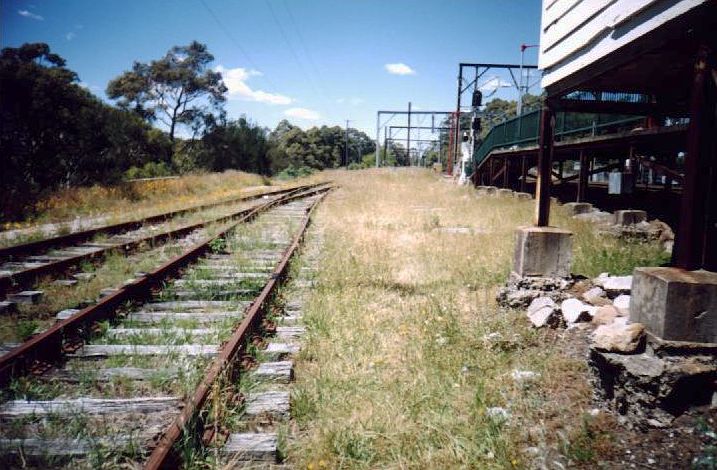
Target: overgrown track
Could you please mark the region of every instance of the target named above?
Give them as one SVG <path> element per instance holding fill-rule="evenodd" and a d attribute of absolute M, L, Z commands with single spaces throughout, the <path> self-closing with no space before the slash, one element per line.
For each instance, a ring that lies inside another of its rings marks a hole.
<path fill-rule="evenodd" d="M 10 261 L 0 266 L 0 297 L 12 289 L 19 290 L 29 285 L 41 277 L 61 273 L 85 261 L 102 258 L 109 252 L 120 250 L 130 252 L 141 246 L 151 245 L 182 236 L 210 224 L 223 222 L 249 214 L 253 208 L 244 209 L 221 217 L 147 235 L 133 237 L 101 243 L 85 243 L 98 235 L 114 235 L 138 229 L 148 224 L 161 223 L 183 215 L 226 205 L 268 197 L 277 197 L 297 190 L 318 187 L 321 183 L 273 191 L 193 207 L 137 220 L 92 229 L 23 244 L 0 248 L 0 260 Z M 64 247 L 63 251 L 43 256 L 30 256 L 37 253 Z"/>
<path fill-rule="evenodd" d="M 225 377 L 237 369 L 237 358 L 246 351 L 251 335 L 262 322 L 267 303 L 286 274 L 289 261 L 301 242 L 312 210 L 330 187 L 315 187 L 308 190 L 294 191 L 254 209 L 239 220 L 223 227 L 215 237 L 206 240 L 97 304 L 62 322 L 0 359 L 0 375 L 8 390 L 17 390 L 17 384 L 7 387 L 11 380 L 33 371 L 42 371 L 67 383 L 80 384 L 77 391 L 63 390 L 62 396 L 73 398 L 44 401 L 11 401 L 0 405 L 0 426 L 4 427 L 0 441 L 0 453 L 7 459 L 41 457 L 85 459 L 99 448 L 111 455 L 130 455 L 129 461 L 136 463 L 148 456 L 147 468 L 165 468 L 177 464 L 177 446 L 191 437 L 191 426 L 221 377 Z M 237 249 L 234 254 L 209 254 L 218 247 L 217 240 L 231 241 L 232 231 L 240 224 L 254 219 L 261 213 L 266 213 L 263 231 L 246 250 Z M 58 437 L 71 425 L 52 426 L 66 419 L 82 421 L 83 438 Z M 122 368 L 105 362 L 104 367 L 86 366 L 86 360 L 100 357 L 109 362 L 115 355 L 127 361 Z M 137 397 L 133 391 L 147 388 L 172 389 L 172 395 Z M 104 393 L 100 400 L 82 394 L 88 381 Z M 251 285 L 259 280 L 266 280 L 258 295 L 249 302 L 243 297 L 252 292 Z M 114 389 L 116 378 L 123 384 L 121 397 L 105 398 L 107 389 Z M 157 374 L 164 377 L 167 373 L 174 378 L 155 386 Z M 88 438 L 87 431 L 94 426 L 104 430 Z M 184 276 L 169 287 L 165 284 L 180 273 Z M 268 263 L 277 260 L 277 264 L 269 274 L 266 269 Z M 237 265 L 237 253 L 245 258 L 245 266 Z M 180 296 L 182 289 L 194 287 L 195 292 Z M 109 322 L 98 330 L 98 323 L 104 320 Z M 215 358 L 207 368 L 206 358 Z M 182 390 L 178 383 L 192 387 Z M 133 301 L 134 307 L 127 307 L 127 301 Z M 43 418 L 41 425 L 35 421 L 37 417 Z M 113 386 L 100 385 L 110 380 Z M 83 375 L 91 372 L 92 380 Z"/>

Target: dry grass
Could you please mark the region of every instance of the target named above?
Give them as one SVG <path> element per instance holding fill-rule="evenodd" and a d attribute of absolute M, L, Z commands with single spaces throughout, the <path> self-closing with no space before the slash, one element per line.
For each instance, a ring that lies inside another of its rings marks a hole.
<path fill-rule="evenodd" d="M 186 175 L 176 179 L 168 179 L 132 182 L 111 186 L 98 186 L 65 189 L 55 192 L 36 203 L 33 214 L 29 214 L 27 220 L 22 223 L 9 223 L 1 227 L 5 230 L 24 228 L 40 223 L 63 221 L 77 217 L 108 217 L 110 222 L 135 219 L 141 217 L 246 195 L 256 191 L 270 189 L 269 186 L 282 187 L 296 185 L 299 181 L 276 182 L 260 175 L 229 170 L 222 173 L 215 173 Z M 301 179 L 301 182 L 314 180 L 315 176 Z"/>
<path fill-rule="evenodd" d="M 529 329 L 522 312 L 499 309 L 494 302 L 495 293 L 510 271 L 515 227 L 530 223 L 534 206 L 532 201 L 477 197 L 472 189 L 452 186 L 426 171 L 385 169 L 330 174 L 342 187 L 329 196 L 317 212 L 315 230 L 323 230 L 326 239 L 316 288 L 308 302 L 305 320 L 310 332 L 299 362 L 292 406 L 299 432 L 288 450 L 293 466 L 315 468 L 509 468 L 529 466 L 565 449 L 569 439 L 583 432 L 582 421 L 591 402 L 585 363 L 562 355 L 554 333 Z M 610 253 L 619 247 L 616 241 L 589 235 L 590 230 L 557 215 L 556 221 L 575 229 L 576 262 L 600 271 L 610 264 L 585 260 L 597 249 Z M 515 370 L 539 373 L 534 380 L 516 381 L 511 377 Z M 502 407 L 510 413 L 508 420 L 490 414 L 493 407 Z M 466 227 L 470 233 L 449 233 L 449 227 Z"/>

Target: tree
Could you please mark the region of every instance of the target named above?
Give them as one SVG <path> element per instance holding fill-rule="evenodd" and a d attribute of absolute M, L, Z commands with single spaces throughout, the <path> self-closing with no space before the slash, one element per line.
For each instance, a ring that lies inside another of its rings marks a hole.
<path fill-rule="evenodd" d="M 142 164 L 151 158 L 156 158 L 168 150 L 168 142 L 161 136 L 152 135 L 148 124 L 129 112 L 107 106 L 78 84 L 76 74 L 65 67 L 65 60 L 53 53 L 45 43 L 23 44 L 18 48 L 5 48 L 0 53 L 0 152 L 1 158 L 0 181 L 5 196 L 0 203 L 0 219 L 19 219 L 38 197 L 58 187 L 117 181 L 129 166 Z"/>
<path fill-rule="evenodd" d="M 336 168 L 342 163 L 345 153 L 346 142 L 345 137 L 345 129 L 339 126 L 327 127 L 329 126 L 313 127 L 305 131 L 283 119 L 269 135 L 269 143 L 268 158 L 271 162 L 272 172 L 278 172 L 291 167 L 296 168 L 307 167 L 315 169 Z M 349 128 L 349 137 L 350 159 L 360 160 L 359 151 L 373 148 L 374 143 L 368 135 L 355 129 Z"/>
<path fill-rule="evenodd" d="M 216 171 L 223 171 L 229 169 L 235 169 L 267 175 L 272 171 L 268 158 L 267 130 L 249 121 L 244 116 L 234 121 L 222 121 L 211 129 L 202 139 L 202 149 L 200 153 L 200 160 L 204 163 L 204 167 Z"/>
<path fill-rule="evenodd" d="M 148 64 L 135 62 L 132 68 L 109 82 L 106 94 L 112 99 L 116 99 L 120 107 L 132 110 L 144 119 L 162 122 L 168 129 L 170 141 L 174 142 L 176 129 L 179 124 L 191 127 L 194 137 L 202 129 L 206 127 L 206 119 L 212 112 L 220 109 L 225 99 L 227 88 L 223 83 L 221 74 L 208 68 L 214 59 L 213 55 L 209 53 L 206 45 L 194 41 L 187 46 L 176 46 L 169 50 L 165 56 Z"/>

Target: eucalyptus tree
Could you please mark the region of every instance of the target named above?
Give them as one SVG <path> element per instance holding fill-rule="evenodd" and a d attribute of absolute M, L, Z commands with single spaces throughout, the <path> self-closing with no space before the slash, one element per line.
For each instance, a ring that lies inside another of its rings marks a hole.
<path fill-rule="evenodd" d="M 164 124 L 168 130 L 170 140 L 174 143 L 177 126 L 184 125 L 190 128 L 194 137 L 205 127 L 208 115 L 221 110 L 227 89 L 223 82 L 221 73 L 211 69 L 210 65 L 214 61 L 214 57 L 208 50 L 206 45 L 195 41 L 186 46 L 174 46 L 161 58 L 147 63 L 135 62 L 130 70 L 123 73 L 109 82 L 106 92 L 111 99 L 115 99 L 120 107 L 132 110 L 142 117 L 152 122 L 158 121 Z"/>

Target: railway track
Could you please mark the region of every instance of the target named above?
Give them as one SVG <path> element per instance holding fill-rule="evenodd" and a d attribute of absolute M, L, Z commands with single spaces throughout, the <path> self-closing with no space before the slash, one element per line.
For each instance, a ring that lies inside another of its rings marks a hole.
<path fill-rule="evenodd" d="M 193 207 L 132 221 L 85 230 L 32 242 L 0 248 L 0 296 L 5 295 L 9 292 L 18 292 L 34 283 L 40 278 L 64 272 L 86 261 L 99 260 L 111 252 L 118 251 L 128 253 L 145 246 L 150 246 L 183 236 L 209 224 L 222 223 L 245 215 L 261 203 L 264 198 L 276 198 L 302 188 L 307 189 L 319 185 L 315 184 L 300 187 L 272 191 Z M 255 204 L 236 210 L 227 210 L 224 214 L 197 222 L 189 222 L 174 228 L 170 222 L 179 218 L 211 209 L 216 210 L 222 206 L 245 204 Z M 34 300 L 32 291 L 15 296 L 15 301 L 30 302 Z M 72 278 L 58 281 L 71 285 L 79 280 Z M 0 308 L 11 308 L 11 302 L 5 302 Z M 107 237 L 101 241 L 91 241 L 101 236 Z"/>
<path fill-rule="evenodd" d="M 291 337 L 298 335 L 297 327 L 274 327 L 269 306 L 305 233 L 310 213 L 330 187 L 313 187 L 284 194 L 223 227 L 216 236 L 208 238 L 150 273 L 0 357 L 0 374 L 5 402 L 0 407 L 0 457 L 9 466 L 30 463 L 45 466 L 73 468 L 108 463 L 119 466 L 143 464 L 148 468 L 175 468 L 202 454 L 197 441 L 216 441 L 221 434 L 218 420 L 229 408 L 250 415 L 272 416 L 275 406 L 288 411 L 288 393 L 283 391 L 241 400 L 236 379 L 241 369 L 255 363 L 255 352 L 262 344 L 260 332 L 278 330 Z M 224 461 L 266 460 L 277 437 L 268 432 L 233 433 L 217 458 Z M 281 381 L 290 375 L 290 366 L 276 361 L 262 364 L 255 373 L 268 379 Z M 264 354 L 279 359 L 295 350 L 291 344 L 273 343 Z"/>

